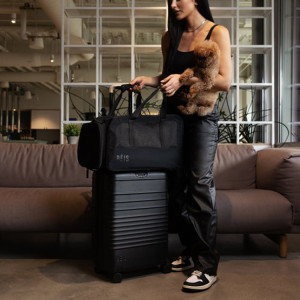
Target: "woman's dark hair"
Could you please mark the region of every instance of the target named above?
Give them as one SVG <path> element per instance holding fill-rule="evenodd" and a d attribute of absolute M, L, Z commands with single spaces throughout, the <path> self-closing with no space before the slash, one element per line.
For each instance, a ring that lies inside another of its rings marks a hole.
<path fill-rule="evenodd" d="M 172 1 L 168 0 L 168 32 L 170 36 L 170 44 L 169 48 L 168 55 L 164 72 L 166 74 L 168 74 L 168 70 L 172 64 L 174 55 L 177 48 L 179 44 L 182 34 L 185 29 L 185 20 L 179 21 L 177 21 L 172 9 L 171 6 Z M 209 5 L 208 0 L 196 0 L 197 6 L 196 6 L 201 15 L 206 19 L 210 21 L 214 22 Z"/>

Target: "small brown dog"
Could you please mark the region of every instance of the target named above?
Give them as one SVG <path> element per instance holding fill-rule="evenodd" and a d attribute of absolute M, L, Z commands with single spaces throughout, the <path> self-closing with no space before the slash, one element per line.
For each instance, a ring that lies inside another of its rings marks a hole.
<path fill-rule="evenodd" d="M 177 107 L 181 112 L 188 115 L 196 113 L 200 116 L 204 116 L 211 113 L 213 109 L 219 92 L 211 91 L 215 78 L 219 71 L 220 51 L 218 45 L 214 42 L 206 39 L 205 41 L 198 43 L 194 50 L 196 61 L 195 67 L 186 69 L 181 75 L 179 81 L 184 84 L 192 77 L 197 77 L 201 80 L 191 85 L 188 93 L 186 96 L 186 102 L 185 106 L 181 105 Z"/>

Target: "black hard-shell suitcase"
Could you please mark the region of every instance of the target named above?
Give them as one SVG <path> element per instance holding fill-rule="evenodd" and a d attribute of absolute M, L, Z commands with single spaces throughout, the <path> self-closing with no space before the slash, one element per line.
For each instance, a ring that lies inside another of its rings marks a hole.
<path fill-rule="evenodd" d="M 122 274 L 150 269 L 159 266 L 164 273 L 170 272 L 170 267 L 167 262 L 168 240 L 168 227 L 166 174 L 162 172 L 113 173 L 101 171 L 93 172 L 93 197 L 95 212 L 95 230 L 94 235 L 95 257 L 95 272 L 107 274 L 113 282 L 121 282 L 122 278 Z"/>

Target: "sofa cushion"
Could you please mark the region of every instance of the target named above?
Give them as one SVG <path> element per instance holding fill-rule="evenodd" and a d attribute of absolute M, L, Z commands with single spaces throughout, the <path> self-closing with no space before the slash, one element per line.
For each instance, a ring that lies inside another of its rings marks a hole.
<path fill-rule="evenodd" d="M 214 176 L 215 184 L 217 189 L 232 189 L 234 190 L 255 188 L 255 174 L 257 151 L 250 145 L 219 144 L 217 150 L 214 165 Z"/>
<path fill-rule="evenodd" d="M 290 228 L 292 221 L 292 206 L 290 202 L 279 193 L 267 190 L 253 189 L 249 189 L 247 190 L 217 190 L 216 196 L 216 200 L 218 216 L 218 232 L 223 233 L 269 233 L 273 232 L 284 233 Z"/>
<path fill-rule="evenodd" d="M 91 187 L 53 188 L 0 188 L 0 227 L 2 232 L 16 231 L 31 232 L 90 232 L 92 219 L 91 206 Z"/>
<path fill-rule="evenodd" d="M 80 166 L 77 160 L 77 145 L 58 145 L 36 144 L 10 143 L 0 143 L 0 186 L 5 187 L 60 187 L 91 186 L 91 179 L 86 179 L 86 170 Z"/>
<path fill-rule="evenodd" d="M 300 148 L 276 148 L 274 149 L 268 149 L 259 151 L 257 161 L 257 186 L 258 188 L 275 190 L 287 198 L 293 204 L 293 221 L 294 225 L 300 225 L 300 200 L 299 202 L 300 194 Z"/>

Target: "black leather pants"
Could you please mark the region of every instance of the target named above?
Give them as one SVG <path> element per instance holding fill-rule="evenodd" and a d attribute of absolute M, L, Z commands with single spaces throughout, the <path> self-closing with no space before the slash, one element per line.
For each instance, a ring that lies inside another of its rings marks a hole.
<path fill-rule="evenodd" d="M 217 220 L 215 197 L 215 189 L 213 177 L 213 166 L 218 138 L 218 110 L 216 105 L 211 115 L 200 117 L 196 115 L 188 116 L 183 116 L 185 129 L 184 146 L 184 166 L 182 170 L 179 170 L 169 176 L 169 192 L 171 213 L 176 222 L 179 236 L 182 243 L 186 248 L 183 255 L 191 256 L 194 262 L 196 269 L 211 275 L 216 275 L 219 259 L 219 255 L 215 248 Z"/>

